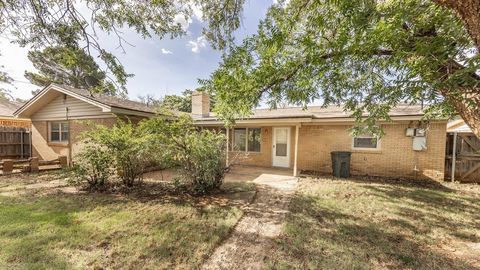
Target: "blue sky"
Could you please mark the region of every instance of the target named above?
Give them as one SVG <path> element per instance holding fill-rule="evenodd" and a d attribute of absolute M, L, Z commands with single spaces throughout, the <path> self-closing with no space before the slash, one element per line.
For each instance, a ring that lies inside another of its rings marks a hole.
<path fill-rule="evenodd" d="M 199 19 L 193 19 L 189 24 L 185 22 L 185 27 L 188 27 L 188 35 L 172 40 L 168 38 L 161 40 L 157 37 L 150 39 L 143 39 L 136 33 L 126 30 L 124 34 L 125 39 L 135 47 L 125 45 L 125 55 L 121 49 L 115 49 L 118 45 L 116 37 L 104 35 L 100 35 L 100 41 L 104 47 L 108 49 L 118 57 L 128 72 L 136 75 L 127 84 L 129 97 L 135 99 L 139 95 L 151 94 L 158 98 L 168 94 L 179 94 L 186 89 L 194 89 L 198 86 L 197 79 L 206 78 L 218 67 L 221 55 L 220 51 L 213 50 L 201 35 L 202 23 Z M 30 84 L 23 76 L 25 69 L 30 71 L 34 69 L 27 57 L 28 49 L 19 47 L 10 43 L 4 36 L 0 41 L 0 63 L 15 81 L 13 85 L 7 87 L 15 97 L 26 99 L 31 97 L 31 91 L 39 88 Z M 269 6 L 272 4 L 272 0 L 247 0 L 244 9 L 241 27 L 235 33 L 238 42 L 246 36 L 256 32 L 259 20 L 263 19 Z"/>

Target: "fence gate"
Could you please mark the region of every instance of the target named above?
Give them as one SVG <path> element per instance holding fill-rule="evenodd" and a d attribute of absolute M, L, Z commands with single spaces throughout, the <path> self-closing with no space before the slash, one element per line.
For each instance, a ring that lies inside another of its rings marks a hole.
<path fill-rule="evenodd" d="M 447 136 L 446 155 L 445 168 L 445 176 L 448 180 L 453 178 L 457 181 L 464 182 L 480 182 L 480 140 L 472 133 L 448 133 Z M 454 177 L 451 176 L 454 172 Z"/>
<path fill-rule="evenodd" d="M 0 126 L 0 159 L 5 159 L 26 158 L 31 157 L 31 133 L 29 129 L 25 128 Z"/>

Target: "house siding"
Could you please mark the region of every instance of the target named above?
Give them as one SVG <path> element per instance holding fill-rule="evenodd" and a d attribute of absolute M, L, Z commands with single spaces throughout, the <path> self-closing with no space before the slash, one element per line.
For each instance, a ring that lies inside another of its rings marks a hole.
<path fill-rule="evenodd" d="M 86 118 L 111 117 L 113 114 L 102 112 L 102 109 L 86 102 L 70 96 L 61 94 L 35 113 L 32 117 L 32 121 L 63 119 L 79 119 Z"/>

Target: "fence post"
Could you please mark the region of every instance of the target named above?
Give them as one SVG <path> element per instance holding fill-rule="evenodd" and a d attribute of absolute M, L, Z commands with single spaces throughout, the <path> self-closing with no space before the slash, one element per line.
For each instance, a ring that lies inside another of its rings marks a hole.
<path fill-rule="evenodd" d="M 39 161 L 38 157 L 32 157 L 30 161 L 30 172 L 39 172 Z"/>
<path fill-rule="evenodd" d="M 3 175 L 8 175 L 12 173 L 13 171 L 13 160 L 4 160 L 3 163 Z"/>
<path fill-rule="evenodd" d="M 24 130 L 22 129 L 20 129 L 21 145 L 21 159 L 25 158 L 24 157 Z"/>
<path fill-rule="evenodd" d="M 65 156 L 59 156 L 58 158 L 60 166 L 62 167 L 60 168 L 66 168 L 67 166 L 67 157 Z"/>

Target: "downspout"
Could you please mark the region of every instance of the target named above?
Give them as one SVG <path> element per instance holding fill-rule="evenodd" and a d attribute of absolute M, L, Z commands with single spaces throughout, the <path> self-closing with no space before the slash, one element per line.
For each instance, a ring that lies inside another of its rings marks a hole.
<path fill-rule="evenodd" d="M 453 145 L 452 162 L 452 170 L 451 175 L 452 173 L 451 180 L 453 182 L 455 182 L 455 178 L 456 162 L 456 157 L 457 139 L 457 132 L 454 132 L 453 141 Z"/>

